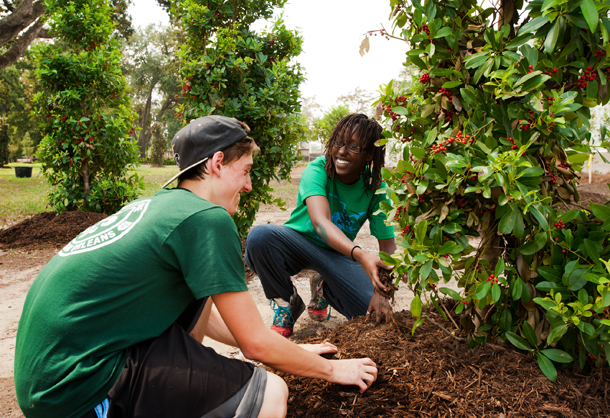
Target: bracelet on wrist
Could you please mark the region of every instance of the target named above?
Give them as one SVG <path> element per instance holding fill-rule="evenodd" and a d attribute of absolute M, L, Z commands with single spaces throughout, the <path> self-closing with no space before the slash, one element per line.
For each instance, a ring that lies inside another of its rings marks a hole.
<path fill-rule="evenodd" d="M 354 256 L 353 258 L 354 249 L 356 248 L 360 248 L 361 250 L 361 247 L 357 245 L 355 245 L 352 249 L 350 254 L 350 258 L 355 261 Z"/>

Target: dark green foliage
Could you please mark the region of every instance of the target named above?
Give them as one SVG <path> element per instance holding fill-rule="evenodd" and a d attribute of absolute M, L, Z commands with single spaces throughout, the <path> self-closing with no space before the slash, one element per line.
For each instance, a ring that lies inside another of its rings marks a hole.
<path fill-rule="evenodd" d="M 406 62 L 421 69 L 419 82 L 412 85 L 390 82 L 380 100 L 390 127 L 385 135 L 404 144 L 403 157 L 394 172 L 384 171 L 392 204 L 382 207 L 399 232 L 403 252 L 382 258 L 395 267 L 416 295 L 413 307 L 419 313 L 424 303 L 438 304 L 439 291 L 459 301 L 455 312 L 462 314 L 473 344 L 498 339 L 507 340 L 538 357 L 541 368 L 551 380 L 556 376 L 554 363 L 598 364 L 610 359 L 609 343 L 610 268 L 603 260 L 610 256 L 609 207 L 600 205 L 565 212 L 565 204 L 578 202 L 578 174 L 590 154 L 598 151 L 590 132 L 590 108 L 608 103 L 607 76 L 610 70 L 608 5 L 599 1 L 501 1 L 504 21 L 494 25 L 495 12 L 471 0 L 439 2 L 391 0 L 395 25 L 412 47 Z M 462 292 L 439 287 L 451 278 L 456 279 Z M 601 147 L 609 146 L 602 126 Z M 524 20 L 521 28 L 516 26 L 518 12 Z"/>
<path fill-rule="evenodd" d="M 176 116 L 185 124 L 191 119 L 212 114 L 217 114 L 234 117 L 248 124 L 252 130 L 250 134 L 261 149 L 252 171 L 253 192 L 242 194 L 239 209 L 234 218 L 241 234 L 245 234 L 252 224 L 260 202 L 269 203 L 273 201 L 269 180 L 276 178 L 288 178 L 296 158 L 297 144 L 303 137 L 304 130 L 299 117 L 299 84 L 304 80 L 299 65 L 289 62 L 300 53 L 302 41 L 295 31 L 288 30 L 281 20 L 276 21 L 269 30 L 257 33 L 250 29 L 250 25 L 259 19 L 272 17 L 273 7 L 282 7 L 286 0 L 269 0 L 259 1 L 185 0 L 177 2 L 172 10 L 175 16 L 179 16 L 187 36 L 186 44 L 180 53 L 183 96 L 186 100 Z"/>
<path fill-rule="evenodd" d="M 52 17 L 52 31 L 67 47 L 62 50 L 52 45 L 39 45 L 34 53 L 38 66 L 36 73 L 42 90 L 34 96 L 34 114 L 38 116 L 40 129 L 44 136 L 39 148 L 39 157 L 43 165 L 42 171 L 54 188 L 49 197 L 51 203 L 57 211 L 78 210 L 112 213 L 137 196 L 141 183 L 137 176 L 126 177 L 128 169 L 134 167 L 137 161 L 137 148 L 129 139 L 133 124 L 134 114 L 130 109 L 130 101 L 124 78 L 120 70 L 121 56 L 118 42 L 112 36 L 114 25 L 110 19 L 111 11 L 107 0 L 80 0 L 67 2 L 55 0 L 49 0 L 46 5 Z"/>
<path fill-rule="evenodd" d="M 0 118 L 0 167 L 8 164 L 9 160 L 9 132 L 8 134 L 9 126 L 7 123 L 5 118 Z"/>

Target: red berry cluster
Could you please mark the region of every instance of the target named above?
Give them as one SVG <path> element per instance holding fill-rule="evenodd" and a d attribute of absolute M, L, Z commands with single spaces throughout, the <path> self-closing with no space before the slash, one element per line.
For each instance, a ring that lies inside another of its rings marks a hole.
<path fill-rule="evenodd" d="M 557 68 L 553 67 L 554 68 L 550 69 L 549 68 L 545 66 L 545 70 L 544 73 L 550 76 L 552 76 L 558 72 Z"/>
<path fill-rule="evenodd" d="M 566 169 L 570 169 L 568 168 L 570 167 L 568 162 L 564 162 L 560 164 L 559 163 L 559 167 Z"/>
<path fill-rule="evenodd" d="M 401 180 L 402 185 L 403 184 L 406 184 L 407 182 L 406 178 L 406 174 L 404 174 Z"/>
<path fill-rule="evenodd" d="M 518 147 L 515 143 L 515 141 L 513 137 L 508 137 L 507 140 L 511 142 L 513 145 L 511 146 L 511 150 L 518 149 Z"/>
<path fill-rule="evenodd" d="M 498 277 L 497 279 L 494 274 L 492 274 L 485 280 L 491 282 L 493 283 L 491 284 L 496 283 L 497 285 L 498 281 Z"/>
<path fill-rule="evenodd" d="M 564 225 L 562 220 L 561 220 L 558 222 L 554 223 L 554 226 L 559 229 L 565 229 L 566 225 L 565 224 Z"/>
<path fill-rule="evenodd" d="M 412 154 L 409 156 L 409 158 L 412 163 L 416 163 L 417 161 Z"/>
<path fill-rule="evenodd" d="M 394 217 L 394 221 L 398 221 L 400 219 L 402 211 L 406 213 L 407 208 L 403 206 L 399 206 L 397 209 L 396 213 Z"/>
<path fill-rule="evenodd" d="M 419 80 L 420 83 L 425 84 L 430 82 L 430 77 L 428 72 L 426 72 L 422 74 Z"/>
<path fill-rule="evenodd" d="M 401 229 L 401 235 L 405 236 L 408 232 L 412 232 L 413 231 L 413 227 L 410 225 L 406 225 L 405 227 Z"/>
<path fill-rule="evenodd" d="M 187 92 L 188 91 L 192 88 L 191 84 L 190 83 L 186 83 L 186 84 L 182 86 L 183 91 Z"/>
<path fill-rule="evenodd" d="M 456 198 L 455 202 L 457 207 L 460 208 L 466 206 L 468 200 L 467 198 L 463 196 L 460 196 Z"/>
<path fill-rule="evenodd" d="M 603 57 L 607 56 L 606 55 L 606 51 L 604 50 L 597 50 L 595 54 L 595 59 L 596 57 L 597 61 L 602 61 Z"/>
<path fill-rule="evenodd" d="M 522 122 L 526 122 L 519 119 L 518 122 L 520 124 L 519 128 L 526 131 L 529 130 L 534 124 L 534 119 L 527 119 L 527 123 L 523 123 L 522 125 Z M 530 112 L 532 112 L 531 110 Z"/>
<path fill-rule="evenodd" d="M 406 137 L 408 136 L 404 136 L 399 140 L 403 143 L 407 143 L 411 141 L 413 139 L 410 136 Z"/>
<path fill-rule="evenodd" d="M 576 83 L 576 86 L 580 88 L 586 89 L 588 82 L 596 79 L 597 75 L 595 72 L 592 72 L 592 67 L 588 66 L 583 75 L 581 75 Z"/>
<path fill-rule="evenodd" d="M 529 65 L 528 69 L 528 73 L 530 73 L 534 72 L 533 65 Z"/>
<path fill-rule="evenodd" d="M 418 195 L 418 199 L 419 203 L 425 203 L 424 195 Z"/>
<path fill-rule="evenodd" d="M 441 88 L 439 91 L 440 94 L 447 97 L 450 101 L 451 100 L 453 96 L 449 90 L 445 88 Z"/>
<path fill-rule="evenodd" d="M 444 110 L 445 118 L 448 122 L 450 122 L 452 121 L 452 117 L 455 112 L 454 113 L 453 107 L 452 109 Z"/>
<path fill-rule="evenodd" d="M 393 121 L 397 120 L 400 116 L 400 115 L 392 111 L 392 107 L 395 106 L 399 106 L 406 107 L 406 103 L 408 100 L 408 98 L 404 96 L 399 96 L 394 99 L 393 103 L 385 105 L 385 110 L 391 117 Z M 393 131 L 397 131 L 399 127 L 395 126 Z"/>
<path fill-rule="evenodd" d="M 431 289 L 432 290 L 436 293 L 438 293 L 438 291 L 436 283 L 433 283 L 429 284 L 429 285 Z"/>
<path fill-rule="evenodd" d="M 438 144 L 440 145 L 433 144 L 432 147 L 432 152 L 434 153 L 438 153 L 442 151 L 446 151 L 448 149 L 444 146 L 447 142 L 448 141 L 444 140 L 443 141 Z"/>
<path fill-rule="evenodd" d="M 549 173 L 550 180 L 552 184 L 557 184 L 557 172 L 554 168 L 550 170 Z"/>

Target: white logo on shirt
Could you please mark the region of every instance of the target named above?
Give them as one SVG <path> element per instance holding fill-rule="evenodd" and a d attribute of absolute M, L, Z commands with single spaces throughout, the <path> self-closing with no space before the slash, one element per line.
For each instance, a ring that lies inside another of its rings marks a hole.
<path fill-rule="evenodd" d="M 107 218 L 88 228 L 80 234 L 61 250 L 58 254 L 63 257 L 84 252 L 92 251 L 117 241 L 126 235 L 142 218 L 148 207 L 151 200 L 147 199 L 131 203 L 127 205 L 117 213 Z"/>

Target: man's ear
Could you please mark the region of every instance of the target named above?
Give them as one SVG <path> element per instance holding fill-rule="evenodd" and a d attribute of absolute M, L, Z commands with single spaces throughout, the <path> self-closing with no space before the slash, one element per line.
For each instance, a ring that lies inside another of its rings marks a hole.
<path fill-rule="evenodd" d="M 224 156 L 223 152 L 219 151 L 218 151 L 210 158 L 209 163 L 209 167 L 208 167 L 210 172 L 215 174 L 219 177 L 223 167 L 222 161 L 223 163 Z"/>

